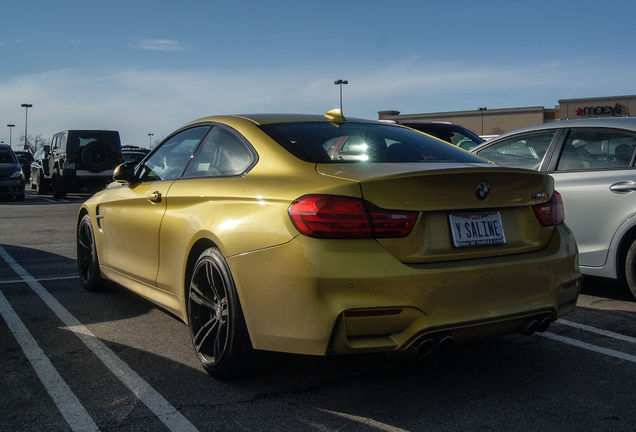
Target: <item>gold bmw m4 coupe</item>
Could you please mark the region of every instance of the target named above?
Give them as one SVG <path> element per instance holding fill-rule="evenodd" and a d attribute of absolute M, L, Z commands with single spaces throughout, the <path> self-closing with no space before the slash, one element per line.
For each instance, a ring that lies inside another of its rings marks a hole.
<path fill-rule="evenodd" d="M 452 145 L 412 129 L 376 121 L 344 118 L 338 109 L 323 115 L 276 115 L 214 116 L 191 122 L 173 133 L 139 164 L 121 164 L 114 173 L 114 183 L 82 204 L 77 221 L 77 263 L 81 282 L 88 291 L 105 288 L 107 279 L 130 289 L 180 318 L 190 327 L 194 349 L 206 372 L 219 379 L 235 378 L 256 371 L 270 351 L 318 355 L 410 350 L 421 355 L 448 351 L 454 343 L 518 332 L 529 334 L 547 329 L 551 322 L 575 308 L 581 285 L 575 240 L 564 222 L 563 204 L 550 176 L 537 172 L 499 167 Z"/>

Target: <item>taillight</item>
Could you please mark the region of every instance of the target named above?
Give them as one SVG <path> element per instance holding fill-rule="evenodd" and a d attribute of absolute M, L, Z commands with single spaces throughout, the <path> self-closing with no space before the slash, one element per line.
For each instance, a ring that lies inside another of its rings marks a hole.
<path fill-rule="evenodd" d="M 292 221 L 297 229 L 306 236 L 318 238 L 339 238 L 339 239 L 404 237 L 410 233 L 415 223 L 417 216 L 417 212 L 389 211 L 377 208 L 368 209 L 363 200 L 354 198 L 326 195 L 308 195 L 295 200 L 290 206 L 288 211 Z"/>
<path fill-rule="evenodd" d="M 69 163 L 73 162 L 73 158 L 72 154 L 65 154 L 64 161 L 65 162 Z"/>
<path fill-rule="evenodd" d="M 562 223 L 565 217 L 563 204 L 561 196 L 557 191 L 554 191 L 550 201 L 532 206 L 533 209 L 539 221 L 542 226 L 553 226 Z"/>

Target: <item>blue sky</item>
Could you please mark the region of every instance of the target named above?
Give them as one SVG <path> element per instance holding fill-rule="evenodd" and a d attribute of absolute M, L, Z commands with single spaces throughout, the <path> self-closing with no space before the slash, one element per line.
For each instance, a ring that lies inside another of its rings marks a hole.
<path fill-rule="evenodd" d="M 30 102 L 28 132 L 48 137 L 64 129 L 119 129 L 124 144 L 148 146 L 150 132 L 154 139 L 164 137 L 187 122 L 208 115 L 264 112 L 323 113 L 339 106 L 339 88 L 333 82 L 339 78 L 350 81 L 343 89 L 343 109 L 345 116 L 377 119 L 380 110 L 397 110 L 403 114 L 532 106 L 554 107 L 559 99 L 636 94 L 634 79 L 636 68 L 633 22 L 636 12 L 634 0 L 531 1 L 353 1 L 325 2 L 297 0 L 246 1 L 82 0 L 39 1 L 19 0 L 0 5 L 0 123 L 0 140 L 9 143 L 9 124 L 13 124 L 13 148 L 24 130 L 25 110 L 19 105 Z"/>

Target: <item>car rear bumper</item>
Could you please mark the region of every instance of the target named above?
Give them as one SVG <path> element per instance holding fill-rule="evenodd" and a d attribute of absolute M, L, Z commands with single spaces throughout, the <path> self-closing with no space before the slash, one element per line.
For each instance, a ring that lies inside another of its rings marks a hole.
<path fill-rule="evenodd" d="M 404 350 L 421 336 L 443 331 L 459 341 L 512 333 L 528 317 L 542 315 L 554 320 L 575 308 L 581 285 L 574 239 L 567 226 L 558 225 L 547 248 L 534 252 L 505 256 L 461 261 L 420 264 L 402 264 L 373 240 L 318 240 L 300 236 L 285 245 L 228 258 L 235 280 L 253 345 L 258 349 L 307 354 L 323 355 L 329 352 L 344 353 Z"/>
<path fill-rule="evenodd" d="M 64 178 L 70 178 L 85 179 L 88 181 L 105 180 L 112 179 L 114 170 L 107 170 L 95 173 L 87 170 L 64 169 L 60 170 L 60 175 Z"/>

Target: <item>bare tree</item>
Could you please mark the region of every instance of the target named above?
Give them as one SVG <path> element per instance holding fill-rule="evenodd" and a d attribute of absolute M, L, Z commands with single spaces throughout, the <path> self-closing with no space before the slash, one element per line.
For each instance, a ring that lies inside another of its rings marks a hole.
<path fill-rule="evenodd" d="M 34 135 L 29 133 L 26 147 L 25 144 L 25 137 L 23 132 L 19 137 L 19 141 L 23 149 L 27 150 L 33 154 L 44 146 L 50 144 L 51 140 L 50 138 L 45 137 L 41 134 Z"/>

